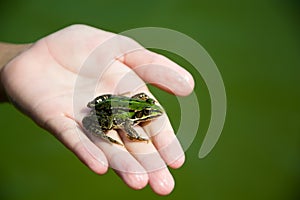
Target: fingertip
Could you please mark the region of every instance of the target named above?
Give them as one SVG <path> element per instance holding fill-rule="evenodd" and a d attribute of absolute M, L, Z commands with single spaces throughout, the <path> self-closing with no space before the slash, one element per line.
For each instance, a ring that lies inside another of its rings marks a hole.
<path fill-rule="evenodd" d="M 79 142 L 71 148 L 70 148 L 85 165 L 89 168 L 95 173 L 99 175 L 102 175 L 106 173 L 108 169 L 108 162 L 103 152 L 92 143 L 86 138 L 81 138 L 81 141 Z"/>
<path fill-rule="evenodd" d="M 131 173 L 117 172 L 122 178 L 125 183 L 131 188 L 137 190 L 143 189 L 148 183 L 149 179 L 148 175 L 145 173 Z"/>
<path fill-rule="evenodd" d="M 165 168 L 163 169 L 158 171 L 152 172 L 149 175 L 149 183 L 153 191 L 157 194 L 163 196 L 170 194 L 173 191 L 175 184 L 174 180 L 167 168 Z"/>
<path fill-rule="evenodd" d="M 108 169 L 108 164 L 106 159 L 102 152 L 100 150 L 96 150 L 98 151 L 98 157 L 94 157 L 95 153 L 94 151 L 93 154 L 89 151 L 88 151 L 84 146 L 80 148 L 75 150 L 75 152 L 79 159 L 89 168 L 95 173 L 99 175 L 102 175 L 106 173 Z"/>
<path fill-rule="evenodd" d="M 194 88 L 194 80 L 192 76 L 189 72 L 182 68 L 181 69 L 181 70 L 173 75 L 173 83 L 169 86 L 168 87 L 170 88 L 171 92 L 178 96 L 187 96 L 192 93 L 192 92 Z"/>
<path fill-rule="evenodd" d="M 153 122 L 152 126 L 148 128 L 148 133 L 153 134 L 153 133 L 157 133 L 152 138 L 152 140 L 156 148 L 167 165 L 175 169 L 179 168 L 184 164 L 185 160 L 185 155 L 183 150 L 176 136 L 173 131 L 169 122 L 167 120 L 166 129 L 166 130 L 157 131 L 156 127 L 160 124 L 158 120 L 154 122 Z"/>
<path fill-rule="evenodd" d="M 92 161 L 92 165 L 90 162 L 88 167 L 95 173 L 99 175 L 103 175 L 103 174 L 107 173 L 108 169 L 108 166 L 98 161 Z"/>
<path fill-rule="evenodd" d="M 185 160 L 185 156 L 183 154 L 182 156 L 173 162 L 167 164 L 172 168 L 175 169 L 179 168 L 184 164 Z"/>
<path fill-rule="evenodd" d="M 138 190 L 144 188 L 148 183 L 149 179 L 147 174 L 135 174 L 131 175 L 128 176 L 131 176 L 130 181 L 131 179 L 130 183 L 131 181 L 131 187 L 134 189 Z"/>
<path fill-rule="evenodd" d="M 183 96 L 185 96 L 189 95 L 193 91 L 195 84 L 193 76 L 188 72 L 186 72 L 186 73 L 183 78 L 184 78 L 185 82 L 186 80 L 187 86 L 185 92 L 184 94 L 183 92 Z"/>

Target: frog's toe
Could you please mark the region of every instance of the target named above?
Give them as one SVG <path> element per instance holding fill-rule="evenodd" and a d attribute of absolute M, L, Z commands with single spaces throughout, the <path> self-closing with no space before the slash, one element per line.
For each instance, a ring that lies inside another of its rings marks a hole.
<path fill-rule="evenodd" d="M 148 143 L 149 139 L 140 137 L 140 136 L 135 137 L 128 135 L 126 136 L 132 141 L 147 141 Z"/>
<path fill-rule="evenodd" d="M 101 137 L 107 140 L 112 143 L 117 144 L 121 146 L 123 146 L 123 144 L 116 140 L 108 136 L 105 135 Z"/>
<path fill-rule="evenodd" d="M 103 132 L 98 130 L 98 131 L 99 132 L 95 131 L 95 135 L 99 137 L 100 137 L 106 141 L 111 143 L 116 144 L 123 146 L 123 144 L 116 140 L 110 137 Z"/>
<path fill-rule="evenodd" d="M 111 138 L 109 141 L 112 143 L 122 146 L 123 146 L 123 144 L 119 142 L 118 141 Z"/>

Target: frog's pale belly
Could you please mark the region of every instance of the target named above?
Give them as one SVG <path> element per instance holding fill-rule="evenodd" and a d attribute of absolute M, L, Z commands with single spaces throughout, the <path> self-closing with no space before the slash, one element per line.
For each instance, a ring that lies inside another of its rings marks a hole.
<path fill-rule="evenodd" d="M 83 118 L 82 122 L 85 129 L 91 133 L 101 137 L 113 143 L 120 144 L 120 143 L 106 135 L 105 132 L 112 129 L 122 129 L 127 133 L 127 137 L 132 140 L 141 141 L 147 141 L 147 139 L 140 137 L 138 133 L 133 129 L 133 126 L 141 122 L 149 121 L 162 115 L 163 114 L 163 110 L 160 106 L 156 105 L 155 100 L 150 98 L 144 93 L 140 93 L 130 97 L 113 95 L 109 94 L 97 97 L 87 105 L 91 110 L 89 114 Z"/>

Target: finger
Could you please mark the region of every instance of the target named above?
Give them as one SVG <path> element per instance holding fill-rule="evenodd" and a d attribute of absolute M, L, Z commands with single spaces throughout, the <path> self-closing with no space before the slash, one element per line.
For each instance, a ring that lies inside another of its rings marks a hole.
<path fill-rule="evenodd" d="M 126 54 L 122 57 L 120 59 L 122 62 L 134 70 L 141 78 L 147 82 L 155 85 L 163 89 L 176 95 L 185 96 L 191 93 L 194 87 L 194 81 L 192 75 L 184 69 L 172 61 L 165 57 L 156 53 L 150 51 L 146 49 L 140 49 Z"/>
<path fill-rule="evenodd" d="M 151 138 L 152 141 L 155 147 L 160 154 L 161 156 L 168 165 L 173 168 L 178 168 L 182 166 L 185 160 L 185 157 L 184 152 L 174 132 L 170 122 L 166 114 L 162 115 L 162 116 L 155 120 L 151 121 L 152 122 L 143 126 L 144 129 Z"/>
<path fill-rule="evenodd" d="M 165 164 L 164 160 L 160 156 L 153 144 L 149 141 L 150 142 L 142 141 L 133 141 L 128 138 L 126 132 L 121 131 L 120 135 L 127 149 L 144 168 L 147 172 L 149 176 L 149 183 L 154 192 L 161 195 L 165 195 L 170 193 L 174 187 L 174 182 L 173 178 Z M 141 127 L 138 126 L 135 129 L 141 137 L 146 138 L 148 137 Z"/>
<path fill-rule="evenodd" d="M 149 123 L 143 124 L 142 126 L 144 130 L 151 139 L 152 142 L 158 152 L 163 159 L 165 163 L 166 163 L 171 167 L 175 169 L 181 167 L 185 161 L 185 157 L 184 152 L 175 134 L 171 124 L 166 113 L 163 114 L 163 115 L 158 118 L 153 120 Z M 155 99 L 155 98 L 149 91 L 146 86 L 142 86 L 137 92 L 137 93 L 144 92 L 153 99 Z M 155 101 L 157 102 L 155 103 L 159 105 L 159 101 Z"/>
<path fill-rule="evenodd" d="M 147 185 L 148 181 L 148 176 L 145 170 L 129 152 L 122 146 L 105 141 L 98 137 L 93 135 L 89 134 L 89 136 L 94 143 L 104 152 L 108 160 L 110 167 L 114 169 L 116 172 L 128 186 L 134 189 L 142 189 Z M 116 140 L 121 143 L 122 143 L 117 132 L 112 130 L 107 133 L 108 136 Z"/>
<path fill-rule="evenodd" d="M 47 120 L 44 127 L 51 132 L 68 148 L 86 165 L 93 171 L 98 174 L 104 174 L 108 168 L 108 164 L 106 158 L 104 154 L 96 145 L 91 142 L 81 130 L 81 129 L 76 122 L 69 118 L 64 116 L 60 116 Z"/>
<path fill-rule="evenodd" d="M 154 192 L 160 195 L 167 195 L 171 193 L 173 191 L 175 184 L 174 180 L 167 167 L 164 168 L 150 173 L 149 174 L 149 183 L 151 187 Z"/>

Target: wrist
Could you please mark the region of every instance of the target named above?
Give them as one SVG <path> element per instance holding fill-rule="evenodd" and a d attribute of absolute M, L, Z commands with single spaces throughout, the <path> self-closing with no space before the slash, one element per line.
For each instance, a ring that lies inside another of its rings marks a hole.
<path fill-rule="evenodd" d="M 2 80 L 2 74 L 5 67 L 10 61 L 26 49 L 31 45 L 29 44 L 17 44 L 1 43 L 0 41 L 0 102 L 4 102 L 8 100 L 7 99 L 5 92 L 4 86 Z"/>

